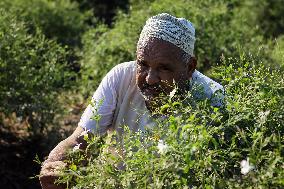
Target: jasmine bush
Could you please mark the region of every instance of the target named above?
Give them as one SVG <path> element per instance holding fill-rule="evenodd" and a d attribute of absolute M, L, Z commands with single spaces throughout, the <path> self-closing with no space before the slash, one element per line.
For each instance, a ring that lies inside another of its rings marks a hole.
<path fill-rule="evenodd" d="M 276 63 L 276 67 L 281 67 L 283 70 L 284 64 L 284 35 L 280 35 L 275 41 L 275 45 L 271 54 L 272 60 L 273 58 L 272 64 L 273 66 L 273 62 Z"/>
<path fill-rule="evenodd" d="M 128 0 L 122 0 L 118 1 L 114 0 L 110 0 L 106 1 L 102 0 L 72 0 L 78 2 L 81 11 L 82 10 L 92 10 L 94 16 L 104 23 L 110 25 L 111 25 L 118 9 L 126 11 L 128 7 Z"/>
<path fill-rule="evenodd" d="M 79 10 L 79 6 L 76 2 L 72 2 L 69 0 L 31 0 L 27 1 L 23 0 L 2 0 L 0 3 L 0 7 L 4 10 L 8 10 L 16 16 L 18 20 L 24 21 L 26 24 L 27 31 L 32 34 L 32 33 L 36 33 L 39 28 L 47 38 L 55 40 L 63 45 L 67 45 L 71 47 L 75 47 L 81 44 L 81 35 L 87 30 L 88 26 L 85 22 L 87 20 L 92 16 L 91 12 L 87 11 L 82 12 Z"/>
<path fill-rule="evenodd" d="M 278 36 L 283 34 L 284 26 L 284 17 L 282 13 L 283 13 L 284 9 L 283 2 L 276 0 L 268 1 L 270 0 L 262 0 L 258 1 L 252 1 L 253 6 L 251 7 L 252 12 L 256 13 L 256 18 L 259 18 L 255 20 L 263 31 L 263 34 L 268 38 L 273 38 L 278 37 Z"/>
<path fill-rule="evenodd" d="M 157 119 L 157 125 L 145 131 L 131 132 L 123 125 L 125 132 L 123 136 L 116 135 L 105 137 L 91 136 L 84 135 L 89 144 L 85 151 L 75 150 L 66 161 L 69 166 L 64 170 L 60 182 L 68 182 L 68 188 L 279 188 L 284 187 L 284 163 L 283 135 L 284 129 L 283 113 L 284 100 L 283 96 L 284 92 L 283 70 L 274 70 L 264 66 L 261 62 L 257 62 L 251 57 L 241 55 L 240 58 L 223 58 L 222 65 L 214 69 L 213 75 L 223 83 L 225 87 L 226 94 L 224 107 L 220 108 L 212 107 L 206 99 L 198 101 L 194 104 L 169 98 L 168 103 L 161 108 L 161 114 L 168 115 L 162 119 Z M 193 102 L 189 92 L 186 101 Z M 110 152 L 113 147 L 117 150 L 114 154 Z"/>
<path fill-rule="evenodd" d="M 54 41 L 48 40 L 39 30 L 33 35 L 29 33 L 25 22 L 19 21 L 16 16 L 9 12 L 0 9 L 0 73 L 0 112 L 9 115 L 14 112 L 21 122 L 25 120 L 29 123 L 29 129 L 35 134 L 41 131 L 47 125 L 52 122 L 55 114 L 59 109 L 59 105 L 57 98 L 59 92 L 72 86 L 71 81 L 72 73 L 66 69 L 68 52 Z"/>

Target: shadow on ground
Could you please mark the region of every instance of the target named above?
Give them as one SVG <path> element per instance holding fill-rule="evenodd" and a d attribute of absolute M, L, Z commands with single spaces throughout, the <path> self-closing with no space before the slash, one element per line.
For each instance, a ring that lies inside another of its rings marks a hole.
<path fill-rule="evenodd" d="M 80 110 L 75 112 L 63 118 L 61 122 L 59 121 L 59 126 L 55 127 L 51 127 L 40 136 L 33 136 L 27 132 L 27 122 L 18 122 L 16 117 L 12 116 L 8 118 L 1 115 L 0 126 L 0 189 L 41 189 L 38 178 L 36 176 L 40 171 L 40 165 L 34 161 L 37 155 L 42 162 L 46 157 L 50 151 L 58 142 L 72 133 L 76 126 L 80 117 L 81 109 L 83 107 L 79 107 Z"/>

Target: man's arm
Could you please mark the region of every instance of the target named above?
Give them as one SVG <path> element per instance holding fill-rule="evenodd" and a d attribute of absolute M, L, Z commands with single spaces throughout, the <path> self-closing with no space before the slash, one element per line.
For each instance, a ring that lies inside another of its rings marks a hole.
<path fill-rule="evenodd" d="M 58 177 L 59 169 L 64 167 L 65 165 L 66 164 L 62 161 L 65 160 L 69 150 L 80 144 L 80 149 L 85 149 L 87 145 L 86 141 L 85 141 L 81 135 L 84 130 L 81 126 L 78 126 L 72 135 L 71 135 L 67 138 L 59 143 L 50 153 L 46 161 L 43 163 L 39 178 L 40 180 L 41 185 L 43 189 L 60 189 L 67 188 L 63 185 L 58 185 L 54 184 L 54 182 Z"/>
<path fill-rule="evenodd" d="M 102 136 L 106 133 L 112 123 L 113 115 L 116 106 L 118 95 L 118 87 L 120 84 L 121 78 L 124 76 L 125 72 L 124 68 L 120 66 L 116 66 L 105 76 L 93 96 L 92 99 L 93 104 L 88 105 L 80 119 L 79 125 L 72 135 L 66 139 L 62 141 L 53 149 L 49 155 L 47 160 L 43 164 L 40 175 L 40 181 L 43 189 L 56 189 L 67 188 L 63 186 L 61 188 L 53 183 L 58 177 L 58 169 L 65 166 L 65 163 L 63 161 L 66 157 L 68 151 L 73 148 L 80 143 L 80 149 L 85 149 L 87 145 L 83 138 L 85 138 L 81 135 L 85 128 L 91 131 L 94 133 Z M 99 122 L 99 127 L 97 121 L 92 118 L 97 114 L 101 116 Z"/>

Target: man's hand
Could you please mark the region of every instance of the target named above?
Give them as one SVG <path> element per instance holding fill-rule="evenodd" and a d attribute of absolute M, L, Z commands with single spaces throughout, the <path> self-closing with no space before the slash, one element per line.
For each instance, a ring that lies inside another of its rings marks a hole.
<path fill-rule="evenodd" d="M 71 136 L 70 136 L 66 139 L 62 141 L 53 149 L 49 155 L 47 160 L 44 162 L 40 173 L 40 177 L 39 177 L 42 188 L 43 189 L 62 189 L 66 188 L 66 184 L 61 184 L 59 185 L 53 183 L 58 179 L 59 175 L 61 169 L 67 165 L 62 161 L 65 159 L 68 152 L 70 150 L 75 146 L 79 144 L 80 144 L 80 149 L 85 149 L 87 145 L 83 138 L 82 134 L 84 131 L 83 127 L 78 126 Z"/>
<path fill-rule="evenodd" d="M 64 162 L 60 161 L 57 161 L 53 162 L 48 162 L 43 164 L 40 175 L 39 180 L 40 178 L 40 182 L 42 189 L 65 189 L 66 187 L 66 185 L 62 184 L 58 185 L 54 183 L 57 180 L 61 169 L 65 167 L 66 165 Z"/>

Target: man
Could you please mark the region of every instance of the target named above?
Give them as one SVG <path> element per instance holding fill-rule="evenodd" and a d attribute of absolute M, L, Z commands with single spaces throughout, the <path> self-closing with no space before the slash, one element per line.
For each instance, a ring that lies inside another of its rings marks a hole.
<path fill-rule="evenodd" d="M 180 93 L 192 93 L 197 98 L 210 98 L 212 106 L 221 106 L 222 96 L 214 96 L 214 93 L 219 90 L 223 91 L 223 87 L 219 84 L 195 70 L 197 62 L 193 55 L 195 36 L 195 30 L 192 24 L 183 18 L 177 18 L 165 13 L 149 18 L 141 33 L 137 46 L 137 60 L 120 64 L 114 67 L 104 78 L 92 98 L 92 105 L 88 106 L 82 116 L 77 128 L 72 135 L 57 145 L 51 152 L 48 158 L 43 165 L 40 178 L 43 189 L 61 188 L 53 184 L 57 172 L 57 167 L 62 167 L 67 150 L 71 149 L 75 146 L 80 144 L 80 148 L 84 149 L 85 144 L 80 135 L 86 130 L 90 131 L 96 134 L 103 135 L 108 131 L 115 130 L 122 135 L 123 129 L 122 125 L 128 125 L 132 131 L 142 130 L 146 127 L 150 127 L 153 123 L 153 119 L 151 115 L 155 112 L 156 108 L 160 107 L 163 103 L 161 96 L 168 96 L 176 87 Z M 193 91 L 193 86 L 201 86 L 203 91 L 203 97 L 199 94 Z M 100 115 L 100 120 L 93 119 L 94 115 Z"/>

